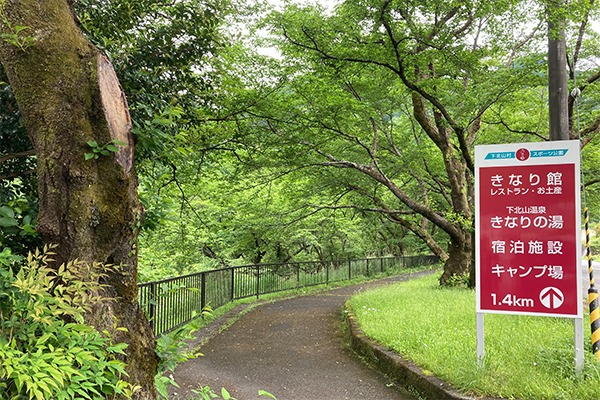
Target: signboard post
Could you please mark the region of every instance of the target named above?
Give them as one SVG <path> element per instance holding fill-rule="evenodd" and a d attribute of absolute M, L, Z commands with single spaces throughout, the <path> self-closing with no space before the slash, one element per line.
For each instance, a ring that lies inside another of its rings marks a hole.
<path fill-rule="evenodd" d="M 482 361 L 484 352 L 483 329 L 483 313 L 495 313 L 534 315 L 574 318 L 576 370 L 583 368 L 583 331 L 581 269 L 581 251 L 579 141 L 553 141 L 549 142 L 475 146 L 476 178 L 476 263 L 478 360 Z"/>

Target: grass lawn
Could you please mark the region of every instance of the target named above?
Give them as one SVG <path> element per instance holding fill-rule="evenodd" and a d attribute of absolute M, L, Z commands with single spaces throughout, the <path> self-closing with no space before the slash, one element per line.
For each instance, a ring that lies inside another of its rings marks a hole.
<path fill-rule="evenodd" d="M 528 399 L 600 399 L 600 364 L 591 353 L 589 317 L 584 315 L 585 348 L 585 370 L 580 378 L 574 377 L 573 324 L 572 319 L 492 314 L 485 314 L 485 342 L 486 356 L 484 369 L 478 369 L 476 355 L 476 334 L 475 291 L 462 288 L 439 288 L 437 273 L 429 276 L 359 294 L 351 299 L 351 305 L 365 334 L 417 364 L 426 372 L 430 372 L 463 392 L 483 396 Z"/>

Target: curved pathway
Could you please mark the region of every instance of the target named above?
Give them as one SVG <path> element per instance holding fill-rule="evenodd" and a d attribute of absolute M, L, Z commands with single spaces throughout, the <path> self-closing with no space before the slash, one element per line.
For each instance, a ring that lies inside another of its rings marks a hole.
<path fill-rule="evenodd" d="M 393 277 L 349 287 L 336 289 L 318 294 L 294 298 L 261 305 L 241 317 L 222 333 L 215 335 L 199 349 L 204 356 L 180 364 L 173 375 L 180 388 L 172 390 L 172 398 L 185 398 L 200 385 L 210 385 L 218 394 L 224 386 L 232 396 L 240 400 L 258 399 L 258 390 L 264 390 L 276 396 L 278 400 L 309 399 L 345 400 L 372 399 L 381 400 L 416 399 L 402 389 L 398 388 L 381 374 L 367 367 L 345 344 L 346 338 L 342 330 L 342 307 L 347 299 L 361 291 L 427 274 L 433 271 L 424 271 L 415 274 Z M 213 324 L 223 324 L 217 320 Z"/>

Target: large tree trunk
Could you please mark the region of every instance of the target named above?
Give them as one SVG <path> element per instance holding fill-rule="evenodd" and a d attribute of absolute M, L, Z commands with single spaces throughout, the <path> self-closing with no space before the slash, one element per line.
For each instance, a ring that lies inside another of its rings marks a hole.
<path fill-rule="evenodd" d="M 433 110 L 433 121 L 428 115 L 423 97 L 414 91 L 412 95 L 413 107 L 413 114 L 419 124 L 439 149 L 442 155 L 450 189 L 450 196 L 452 211 L 452 219 L 429 219 L 451 236 L 448 248 L 448 257 L 445 261 L 444 271 L 440 279 L 440 285 L 452 284 L 453 279 L 462 279 L 469 274 L 473 267 L 472 258 L 472 241 L 470 227 L 474 197 L 473 182 L 464 155 L 456 148 L 451 139 L 453 132 L 458 136 L 464 133 L 457 131 L 457 127 L 450 128 L 443 116 L 437 109 Z"/>
<path fill-rule="evenodd" d="M 37 156 L 40 206 L 37 229 L 45 242 L 57 244 L 56 264 L 75 259 L 121 265 L 119 273 L 110 275 L 105 282 L 108 286 L 106 293 L 113 301 L 99 305 L 86 317 L 86 321 L 97 328 L 112 330 L 115 318 L 118 325 L 127 328 L 128 332 L 115 332 L 114 339 L 128 344 L 126 362 L 130 382 L 142 388 L 133 396 L 138 399 L 155 399 L 154 378 L 157 367 L 154 336 L 137 301 L 137 268 L 136 237 L 143 210 L 137 198 L 137 177 L 132 169 L 133 145 L 126 102 L 110 63 L 87 41 L 74 21 L 72 12 L 66 0 L 7 0 L 4 9 L 5 16 L 12 26 L 28 26 L 20 35 L 33 37 L 33 45 L 25 50 L 5 41 L 0 42 L 0 59 L 6 70 Z M 114 138 L 127 143 L 117 154 L 102 155 L 97 159 L 85 160 L 84 154 L 93 151 L 87 143 L 92 140 L 103 146 Z M 2 33 L 9 33 L 7 24 L 2 24 Z"/>
<path fill-rule="evenodd" d="M 448 248 L 448 254 L 449 256 L 445 263 L 443 273 L 440 278 L 440 282 L 442 285 L 449 284 L 455 284 L 454 280 L 458 279 L 462 282 L 464 282 L 471 286 L 470 279 L 470 271 L 472 252 L 472 246 L 471 233 L 465 230 L 461 238 L 451 238 Z"/>

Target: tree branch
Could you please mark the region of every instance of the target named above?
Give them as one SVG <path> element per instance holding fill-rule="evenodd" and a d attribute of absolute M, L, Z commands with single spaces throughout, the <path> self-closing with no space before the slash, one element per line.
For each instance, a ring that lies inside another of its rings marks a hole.
<path fill-rule="evenodd" d="M 33 170 L 30 170 L 22 172 L 15 172 L 4 175 L 0 175 L 0 180 L 10 179 L 13 178 L 22 176 L 26 176 L 36 172 L 37 170 L 35 169 L 31 169 Z"/>
<path fill-rule="evenodd" d="M 497 114 L 499 120 L 498 122 L 484 121 L 486 124 L 491 125 L 501 125 L 510 132 L 512 133 L 523 134 L 532 135 L 537 137 L 545 141 L 548 141 L 548 137 L 546 137 L 536 132 L 530 131 L 520 130 L 516 130 L 511 128 L 506 124 L 498 112 Z"/>
<path fill-rule="evenodd" d="M 442 229 L 452 237 L 460 238 L 461 233 L 459 229 L 450 222 L 429 208 L 422 205 L 414 200 L 402 190 L 392 181 L 378 171 L 368 166 L 344 160 L 338 160 L 334 157 L 318 149 L 313 149 L 319 154 L 330 160 L 330 162 L 323 162 L 319 165 L 337 168 L 344 168 L 355 169 L 365 174 L 389 189 L 394 196 L 410 209 L 423 216 Z"/>
<path fill-rule="evenodd" d="M 528 35 L 519 43 L 513 48 L 510 56 L 508 61 L 506 65 L 506 69 L 510 67 L 513 61 L 517 51 L 526 44 L 534 37 L 536 32 L 539 30 L 543 23 L 543 21 L 541 21 L 532 31 L 529 35 Z"/>
<path fill-rule="evenodd" d="M 595 1 L 596 0 L 590 0 L 589 4 L 590 8 L 587 10 L 583 20 L 580 25 L 578 33 L 578 36 L 574 52 L 572 57 L 573 61 L 571 65 L 569 62 L 570 74 L 570 79 L 575 79 L 575 70 L 582 44 L 585 31 L 589 18 L 590 9 L 591 9 Z"/>
<path fill-rule="evenodd" d="M 1 163 L 8 160 L 36 154 L 36 151 L 33 149 L 17 153 L 9 154 L 4 156 L 0 156 L 0 163 Z"/>
<path fill-rule="evenodd" d="M 361 211 L 376 212 L 376 213 L 392 215 L 413 215 L 417 213 L 412 210 L 394 210 L 386 208 L 376 208 L 366 207 L 355 205 L 344 205 L 328 206 L 311 204 L 307 204 L 306 207 L 315 208 L 321 210 L 326 209 L 330 210 L 343 209 L 353 209 Z"/>

